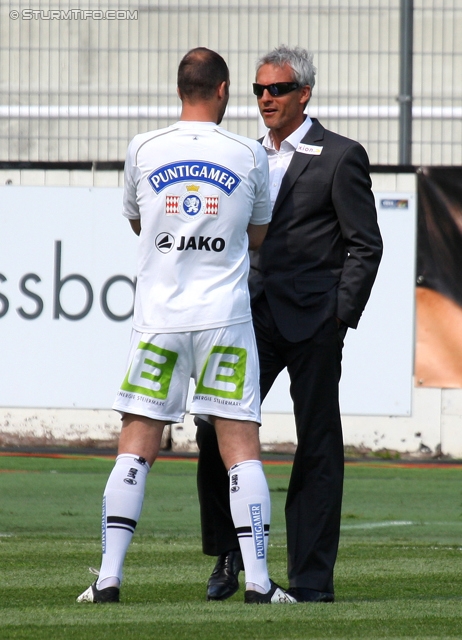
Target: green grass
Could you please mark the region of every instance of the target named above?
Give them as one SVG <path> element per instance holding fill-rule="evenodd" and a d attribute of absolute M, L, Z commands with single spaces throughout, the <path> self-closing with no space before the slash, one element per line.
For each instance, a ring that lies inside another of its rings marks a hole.
<path fill-rule="evenodd" d="M 75 604 L 75 597 L 92 582 L 87 567 L 100 565 L 100 498 L 113 461 L 100 458 L 46 458 L 0 457 L 0 639 L 109 639 L 122 638 L 258 640 L 311 639 L 429 639 L 462 638 L 462 468 L 408 468 L 380 462 L 347 466 L 341 543 L 336 572 L 336 604 L 250 607 L 242 604 L 242 589 L 226 603 L 205 603 L 205 584 L 214 560 L 201 554 L 198 508 L 195 481 L 196 464 L 192 461 L 158 460 L 149 476 L 144 511 L 127 557 L 121 604 L 101 606 Z M 272 578 L 286 585 L 283 507 L 290 469 L 290 465 L 265 465 L 273 502 L 273 512 L 269 560 Z"/>

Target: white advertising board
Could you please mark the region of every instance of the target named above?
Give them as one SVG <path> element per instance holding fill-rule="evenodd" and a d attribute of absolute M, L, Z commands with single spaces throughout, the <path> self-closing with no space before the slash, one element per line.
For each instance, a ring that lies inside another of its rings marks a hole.
<path fill-rule="evenodd" d="M 117 188 L 27 187 L 6 186 L 0 189 L 0 406 L 14 407 L 91 408 L 107 408 L 111 406 L 117 387 L 123 378 L 130 336 L 137 239 L 122 214 L 122 190 Z"/>
<path fill-rule="evenodd" d="M 121 214 L 122 190 L 117 188 L 47 187 L 22 187 L 4 186 L 0 191 L 0 407 L 67 408 L 109 409 L 124 374 L 130 336 L 135 274 L 137 239 Z M 385 248 L 384 256 L 375 287 L 357 331 L 349 331 L 346 338 L 341 395 L 342 412 L 357 415 L 410 415 L 413 347 L 415 236 L 415 203 L 413 194 L 375 194 Z M 287 375 L 282 373 L 262 406 L 265 412 L 292 412 Z"/>

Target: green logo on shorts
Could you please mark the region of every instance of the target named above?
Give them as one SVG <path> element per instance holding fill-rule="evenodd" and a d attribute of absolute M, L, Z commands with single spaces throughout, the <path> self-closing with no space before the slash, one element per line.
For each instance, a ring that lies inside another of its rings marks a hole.
<path fill-rule="evenodd" d="M 128 372 L 121 386 L 122 390 L 128 391 L 163 400 L 167 398 L 173 372 L 178 356 L 178 354 L 172 351 L 158 347 L 148 343 L 140 342 Z M 144 383 L 145 380 L 149 382 Z"/>
<path fill-rule="evenodd" d="M 229 399 L 242 399 L 243 395 L 246 369 L 247 352 L 244 348 L 214 346 L 207 359 L 196 388 L 196 393 L 206 394 Z"/>

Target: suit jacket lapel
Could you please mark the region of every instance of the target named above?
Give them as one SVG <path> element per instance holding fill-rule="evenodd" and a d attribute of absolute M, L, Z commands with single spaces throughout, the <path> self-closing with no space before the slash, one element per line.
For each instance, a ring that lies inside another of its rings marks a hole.
<path fill-rule="evenodd" d="M 280 189 L 277 196 L 273 210 L 273 216 L 300 175 L 306 168 L 314 156 L 302 153 L 296 151 L 293 156 L 288 168 L 282 180 Z M 318 120 L 313 118 L 311 127 L 306 135 L 301 142 L 305 144 L 313 144 L 316 142 L 321 142 L 324 136 L 324 127 L 320 124 Z"/>

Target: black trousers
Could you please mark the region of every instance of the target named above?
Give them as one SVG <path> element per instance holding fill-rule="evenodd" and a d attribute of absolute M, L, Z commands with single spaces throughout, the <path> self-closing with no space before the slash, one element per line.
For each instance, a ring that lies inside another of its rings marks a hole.
<path fill-rule="evenodd" d="M 265 297 L 261 296 L 253 306 L 253 319 L 259 354 L 261 399 L 265 398 L 278 374 L 287 366 L 290 379 L 290 391 L 293 402 L 298 443 L 294 459 L 285 508 L 287 540 L 289 586 L 306 588 L 333 593 L 333 571 L 338 549 L 344 469 L 343 441 L 338 397 L 344 330 L 338 329 L 335 317 L 326 321 L 312 337 L 301 342 L 293 343 L 284 338 L 277 328 Z M 197 441 L 200 448 L 198 470 L 198 488 L 201 513 L 203 552 L 214 556 L 239 547 L 230 513 L 228 475 L 220 457 L 214 428 L 201 420 L 198 426 Z"/>

